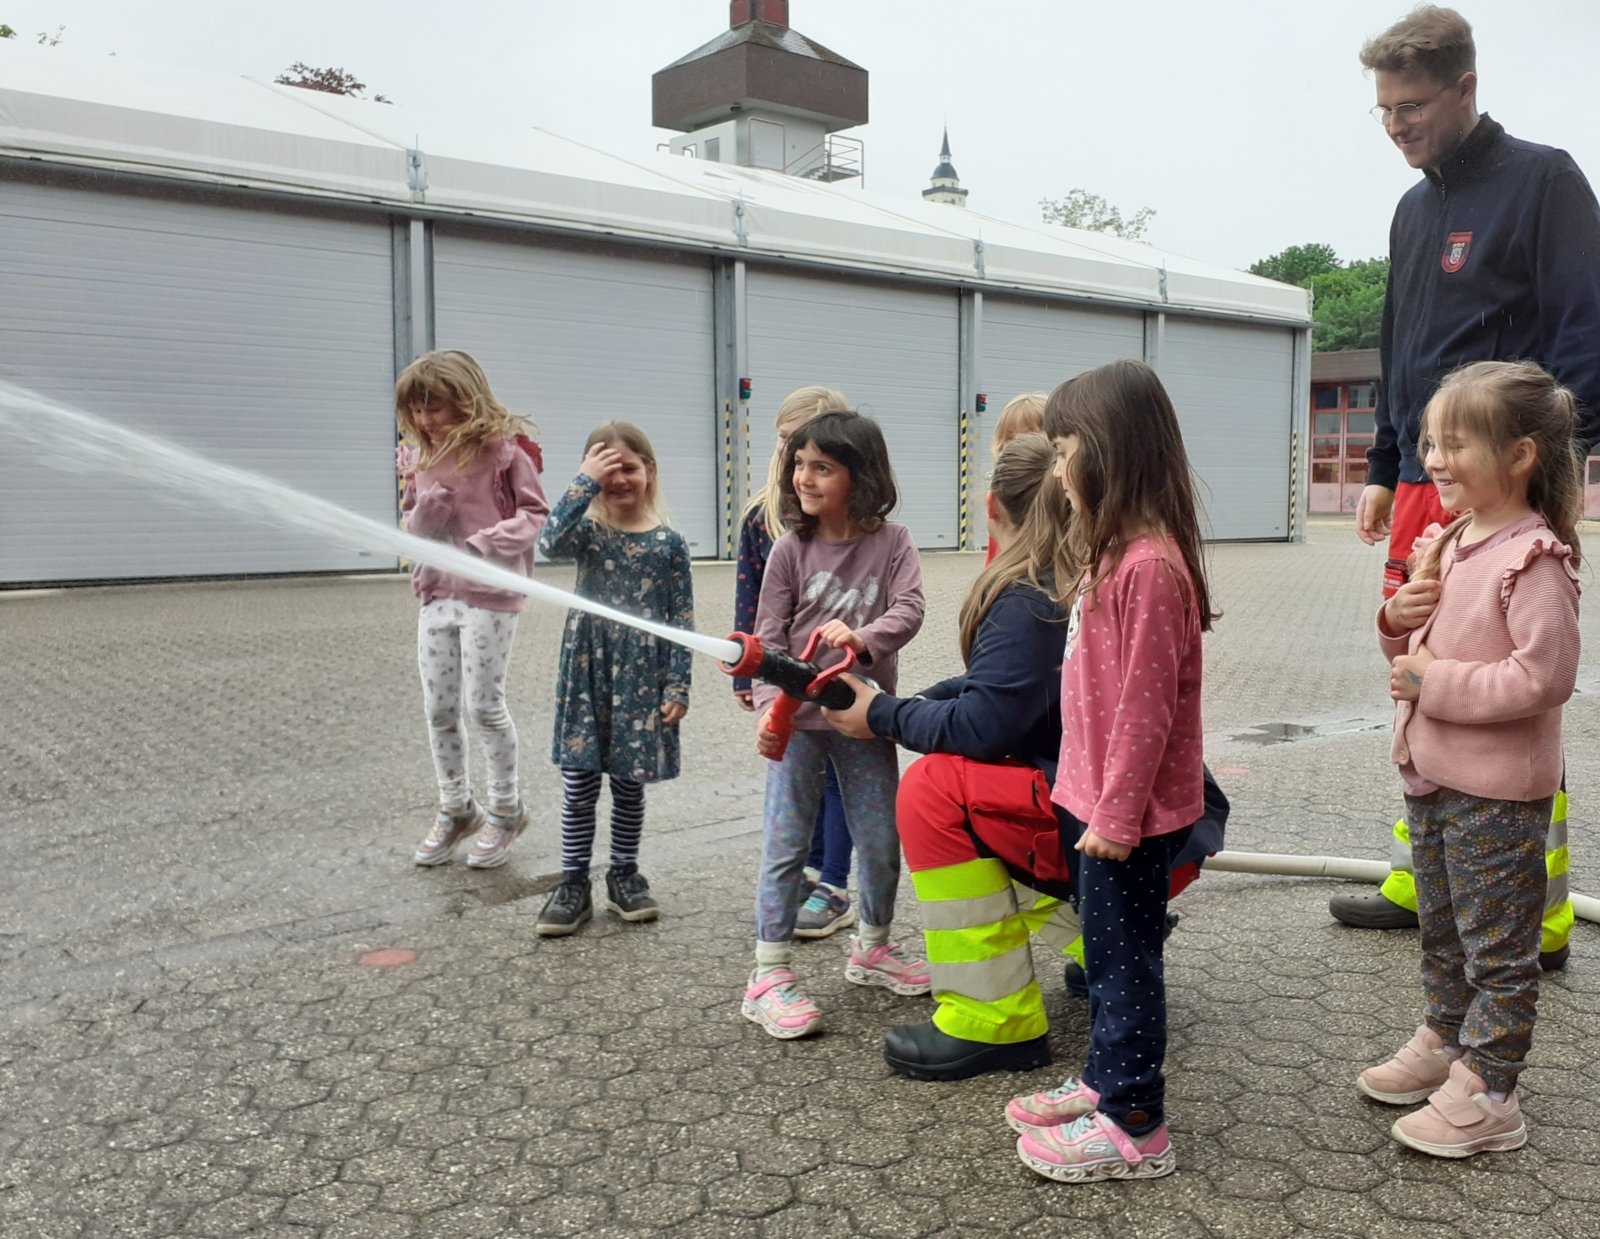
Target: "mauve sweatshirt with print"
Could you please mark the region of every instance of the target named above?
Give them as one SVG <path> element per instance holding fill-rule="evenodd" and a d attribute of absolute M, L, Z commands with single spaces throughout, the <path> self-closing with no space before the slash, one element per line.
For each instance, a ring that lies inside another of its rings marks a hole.
<path fill-rule="evenodd" d="M 828 541 L 817 535 L 806 541 L 789 531 L 774 543 L 763 577 L 754 634 L 763 647 L 800 655 L 814 629 L 834 619 L 842 620 L 864 640 L 868 651 L 859 657 L 861 673 L 891 695 L 897 686 L 897 652 L 917 634 L 923 623 L 925 607 L 919 556 L 908 528 L 889 522 L 877 531 L 844 541 Z M 829 725 L 815 704 L 807 702 L 795 712 L 794 727 L 805 730 L 828 730 Z M 764 715 L 781 690 L 757 680 L 752 687 L 758 714 Z M 841 652 L 823 645 L 814 660 L 825 669 L 844 658 Z"/>
<path fill-rule="evenodd" d="M 1131 540 L 1120 560 L 1090 596 L 1080 596 L 1071 613 L 1062 677 L 1062 743 L 1052 800 L 1105 839 L 1128 846 L 1194 824 L 1203 814 L 1202 646 L 1200 620 L 1190 577 L 1179 551 L 1162 537 L 1146 535 Z"/>

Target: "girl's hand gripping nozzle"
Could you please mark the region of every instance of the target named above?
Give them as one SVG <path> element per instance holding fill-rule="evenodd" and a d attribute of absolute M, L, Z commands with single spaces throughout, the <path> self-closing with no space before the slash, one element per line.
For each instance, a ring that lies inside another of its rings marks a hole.
<path fill-rule="evenodd" d="M 736 677 L 757 679 L 780 688 L 783 693 L 762 718 L 760 726 L 780 739 L 776 752 L 767 754 L 771 760 L 781 760 L 792 732 L 793 716 L 800 705 L 809 700 L 832 709 L 847 708 L 855 699 L 854 689 L 837 678 L 856 664 L 855 650 L 846 648 L 841 663 L 822 671 L 812 661 L 821 642 L 821 628 L 813 631 L 799 658 L 778 650 L 765 650 L 753 635 L 733 632 L 729 639 L 742 645 L 743 653 L 737 662 L 719 664 L 726 673 Z"/>

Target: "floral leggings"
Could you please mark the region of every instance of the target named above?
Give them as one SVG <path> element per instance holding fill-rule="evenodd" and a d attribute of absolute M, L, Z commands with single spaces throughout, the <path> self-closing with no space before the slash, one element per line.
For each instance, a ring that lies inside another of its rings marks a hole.
<path fill-rule="evenodd" d="M 439 599 L 422 607 L 418 625 L 418 662 L 431 747 L 443 811 L 459 813 L 471 803 L 466 733 L 462 721 L 463 701 L 486 752 L 488 779 L 487 808 L 496 813 L 514 813 L 518 802 L 517 733 L 506 703 L 506 677 L 518 619 L 517 613 L 479 609 L 454 599 Z"/>
<path fill-rule="evenodd" d="M 1512 1090 L 1531 1044 L 1540 975 L 1538 956 L 1547 882 L 1545 845 L 1553 798 L 1524 802 L 1485 799 L 1442 788 L 1424 797 L 1406 796 L 1422 939 L 1422 976 L 1427 1024 L 1448 1045 L 1460 1045 L 1467 1065 L 1493 1090 Z"/>

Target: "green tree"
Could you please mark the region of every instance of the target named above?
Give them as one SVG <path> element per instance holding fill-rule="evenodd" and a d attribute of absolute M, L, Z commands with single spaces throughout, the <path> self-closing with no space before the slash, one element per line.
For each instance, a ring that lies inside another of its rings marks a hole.
<path fill-rule="evenodd" d="M 1064 198 L 1039 200 L 1043 222 L 1089 231 L 1109 233 L 1130 240 L 1141 240 L 1155 212 L 1152 208 L 1142 207 L 1126 217 L 1103 197 L 1075 187 Z"/>
<path fill-rule="evenodd" d="M 1313 347 L 1320 352 L 1379 347 L 1389 265 L 1388 259 L 1376 258 L 1353 262 L 1312 278 L 1309 285 L 1312 291 L 1316 329 L 1313 334 Z"/>
<path fill-rule="evenodd" d="M 295 62 L 273 80 L 277 83 L 327 93 L 360 98 L 365 97 L 366 84 L 341 68 L 315 68 L 300 62 Z M 372 96 L 373 102 L 392 103 L 390 99 L 380 94 Z"/>
<path fill-rule="evenodd" d="M 1315 351 L 1336 351 L 1379 347 L 1389 263 L 1385 257 L 1342 263 L 1332 247 L 1318 242 L 1292 247 L 1250 265 L 1249 272 L 1312 290 L 1315 322 L 1311 345 Z"/>
<path fill-rule="evenodd" d="M 1340 268 L 1342 264 L 1332 246 L 1319 243 L 1311 243 L 1289 247 L 1280 253 L 1258 261 L 1247 268 L 1251 274 L 1293 285 L 1307 287 L 1311 279 Z"/>
<path fill-rule="evenodd" d="M 58 46 L 63 40 L 64 26 L 58 26 L 54 34 L 47 32 L 39 32 L 36 37 L 36 42 L 43 46 Z M 18 37 L 18 33 L 13 27 L 0 22 L 0 39 L 13 39 Z"/>

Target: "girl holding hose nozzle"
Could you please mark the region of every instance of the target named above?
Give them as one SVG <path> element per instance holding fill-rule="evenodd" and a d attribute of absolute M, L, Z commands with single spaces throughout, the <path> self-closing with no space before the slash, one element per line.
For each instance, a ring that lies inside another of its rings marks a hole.
<path fill-rule="evenodd" d="M 886 519 L 899 499 L 883 436 L 876 423 L 856 412 L 826 413 L 793 431 L 785 448 L 781 485 L 790 531 L 776 541 L 765 569 L 754 634 L 766 649 L 798 654 L 816 633 L 833 652 L 821 661 L 837 662 L 847 648 L 866 672 L 892 691 L 896 677 L 896 654 L 921 628 L 924 610 L 920 564 L 909 530 Z M 791 966 L 802 878 L 829 763 L 836 771 L 858 860 L 860 919 L 846 968 L 847 980 L 911 996 L 928 992 L 927 966 L 888 940 L 901 865 L 893 811 L 899 769 L 893 744 L 884 740 L 851 740 L 833 733 L 814 704 L 799 707 L 787 745 L 766 723 L 781 690 L 759 681 L 752 687 L 758 716 L 757 750 L 773 760 L 767 776 L 763 854 L 756 895 L 756 964 L 743 999 L 742 1014 L 776 1038 L 792 1039 L 820 1031 L 823 1015 L 801 989 Z"/>

